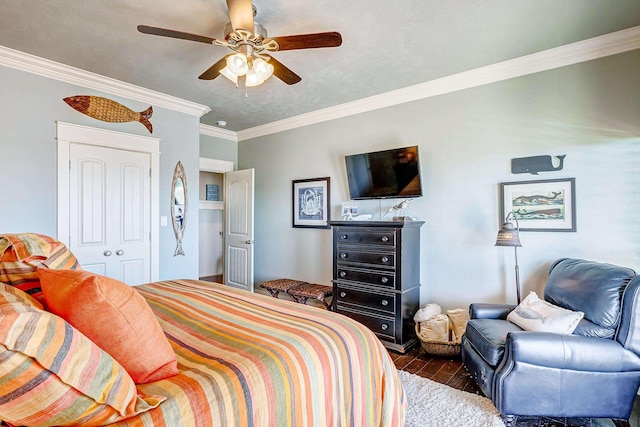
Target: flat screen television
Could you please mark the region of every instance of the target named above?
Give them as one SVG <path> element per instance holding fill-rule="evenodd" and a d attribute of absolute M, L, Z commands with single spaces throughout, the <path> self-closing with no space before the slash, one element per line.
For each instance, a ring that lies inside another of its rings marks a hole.
<path fill-rule="evenodd" d="M 418 145 L 400 148 L 345 156 L 349 190 L 351 199 L 413 198 L 422 196 L 418 150 Z"/>

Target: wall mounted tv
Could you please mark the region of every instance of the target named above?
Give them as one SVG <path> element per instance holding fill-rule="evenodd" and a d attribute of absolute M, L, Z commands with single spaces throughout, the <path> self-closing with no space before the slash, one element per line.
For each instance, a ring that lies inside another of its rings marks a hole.
<path fill-rule="evenodd" d="M 412 198 L 422 196 L 418 150 L 418 146 L 407 147 L 345 156 L 349 190 L 351 199 Z"/>

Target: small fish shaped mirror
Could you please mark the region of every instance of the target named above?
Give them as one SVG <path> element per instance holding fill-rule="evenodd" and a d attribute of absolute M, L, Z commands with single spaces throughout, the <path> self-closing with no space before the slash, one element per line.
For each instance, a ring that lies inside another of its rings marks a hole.
<path fill-rule="evenodd" d="M 181 255 L 185 255 L 182 246 L 182 240 L 186 224 L 187 217 L 188 199 L 187 184 L 186 177 L 182 163 L 179 160 L 175 167 L 172 181 L 171 200 L 171 214 L 174 233 L 176 238 L 177 246 L 174 253 L 174 256 Z"/>

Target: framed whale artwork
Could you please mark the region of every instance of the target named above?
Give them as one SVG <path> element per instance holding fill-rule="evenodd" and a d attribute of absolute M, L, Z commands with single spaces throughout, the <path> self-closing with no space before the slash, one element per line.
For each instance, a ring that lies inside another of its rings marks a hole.
<path fill-rule="evenodd" d="M 576 232 L 575 178 L 556 179 L 513 182 L 504 182 L 499 184 L 500 208 L 500 225 L 511 211 L 518 220 L 519 231 L 568 232 Z"/>

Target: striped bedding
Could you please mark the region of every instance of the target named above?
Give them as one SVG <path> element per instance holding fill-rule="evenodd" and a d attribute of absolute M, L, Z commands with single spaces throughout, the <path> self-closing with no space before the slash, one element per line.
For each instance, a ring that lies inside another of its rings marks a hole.
<path fill-rule="evenodd" d="M 195 427 L 218 426 L 403 426 L 406 400 L 394 365 L 385 349 L 369 330 L 350 319 L 325 310 L 232 289 L 221 285 L 191 280 L 157 282 L 136 287 L 150 304 L 178 357 L 179 376 L 137 387 L 143 394 L 167 396 L 167 400 L 154 409 L 113 426 L 191 426 Z"/>

